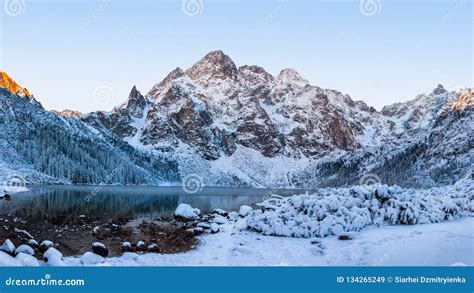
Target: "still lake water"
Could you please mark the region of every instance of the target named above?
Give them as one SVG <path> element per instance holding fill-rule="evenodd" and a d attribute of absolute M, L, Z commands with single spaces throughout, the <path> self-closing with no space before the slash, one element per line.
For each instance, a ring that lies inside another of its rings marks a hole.
<path fill-rule="evenodd" d="M 119 186 L 29 186 L 29 191 L 13 194 L 11 201 L 0 200 L 0 215 L 8 213 L 32 221 L 47 219 L 49 215 L 67 215 L 76 216 L 83 215 L 106 219 L 121 217 L 155 217 L 160 216 L 168 217 L 172 215 L 178 204 L 185 203 L 200 209 L 203 213 L 211 212 L 214 208 L 220 208 L 227 211 L 238 210 L 241 205 L 252 205 L 262 201 L 263 197 L 271 192 L 267 189 L 241 188 L 205 188 L 194 194 L 186 194 L 181 187 L 161 187 Z M 290 195 L 304 192 L 304 190 L 279 190 L 273 192 L 282 195 Z"/>

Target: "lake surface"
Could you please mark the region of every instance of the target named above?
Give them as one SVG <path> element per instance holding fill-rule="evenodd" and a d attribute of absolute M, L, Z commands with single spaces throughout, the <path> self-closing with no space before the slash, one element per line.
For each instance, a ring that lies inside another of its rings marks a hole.
<path fill-rule="evenodd" d="M 168 217 L 172 215 L 179 203 L 187 203 L 205 213 L 209 212 L 216 208 L 220 208 L 227 211 L 238 210 L 241 205 L 252 205 L 262 201 L 262 199 L 272 193 L 283 195 L 290 195 L 305 192 L 304 190 L 276 190 L 245 188 L 205 188 L 194 194 L 186 194 L 181 187 L 102 186 L 29 186 L 29 191 L 13 194 L 12 199 L 8 201 L 0 199 L 0 215 L 8 213 L 30 221 L 35 221 L 45 219 L 52 215 L 66 215 L 76 216 L 83 215 L 106 219 L 110 219 L 118 217 Z"/>

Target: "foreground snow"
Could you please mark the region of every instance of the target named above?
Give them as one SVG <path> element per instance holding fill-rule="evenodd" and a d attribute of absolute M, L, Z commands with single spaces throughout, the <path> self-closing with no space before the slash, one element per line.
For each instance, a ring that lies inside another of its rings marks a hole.
<path fill-rule="evenodd" d="M 43 254 L 44 261 L 37 261 L 34 257 L 21 252 L 14 258 L 10 256 L 14 248 L 6 241 L 0 249 L 6 253 L 0 254 L 0 265 L 66 265 L 79 266 L 83 265 L 118 266 L 218 266 L 333 265 L 429 265 L 474 265 L 474 182 L 469 176 L 451 186 L 422 190 L 380 185 L 333 189 L 322 189 L 313 194 L 296 195 L 285 198 L 273 196 L 259 204 L 259 209 L 254 210 L 248 206 L 242 206 L 238 213 L 234 211 L 229 213 L 216 208 L 211 215 L 201 215 L 199 210 L 185 204 L 179 204 L 174 216 L 192 222 L 196 227 L 185 231 L 200 229 L 199 244 L 195 250 L 184 253 L 172 254 L 147 253 L 141 254 L 128 252 L 119 257 L 103 258 L 101 253 L 88 253 L 78 257 L 64 257 L 52 247 Z"/>
<path fill-rule="evenodd" d="M 367 266 L 418 265 L 437 266 L 466 265 L 470 266 L 474 265 L 473 247 L 474 243 L 474 218 L 465 218 L 453 221 L 434 224 L 414 225 L 400 225 L 369 228 L 355 235 L 353 240 L 339 240 L 334 236 L 319 239 L 320 243 L 312 244 L 310 239 L 266 236 L 254 232 L 244 231 L 236 232 L 232 224 L 222 225 L 220 233 L 200 236 L 200 244 L 196 250 L 185 253 L 164 255 L 151 253 L 140 255 L 133 253 L 125 253 L 122 257 L 104 259 L 100 257 L 87 265 L 118 266 L 280 266 L 284 265 L 299 266 L 363 265 Z M 83 265 L 84 261 L 79 258 L 66 258 L 65 263 L 69 265 Z"/>

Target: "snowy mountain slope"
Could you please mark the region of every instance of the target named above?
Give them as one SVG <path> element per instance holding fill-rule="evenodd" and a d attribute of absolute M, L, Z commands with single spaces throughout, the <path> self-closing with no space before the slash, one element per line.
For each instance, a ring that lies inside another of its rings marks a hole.
<path fill-rule="evenodd" d="M 108 133 L 103 133 L 74 117 L 59 116 L 45 110 L 34 99 L 14 95 L 5 89 L 0 87 L 0 140 L 2 169 L 0 173 L 2 181 L 6 180 L 13 174 L 21 175 L 27 183 L 49 182 L 76 183 L 101 183 L 146 184 L 159 184 L 165 181 L 177 180 L 176 165 L 164 159 L 138 151 L 115 136 Z"/>
<path fill-rule="evenodd" d="M 159 168 L 158 177 L 171 178 L 176 181 L 192 172 L 202 176 L 205 185 L 220 185 L 268 187 L 290 187 L 347 186 L 356 183 L 367 173 L 374 173 L 383 183 L 414 187 L 450 184 L 464 176 L 471 167 L 473 145 L 468 130 L 472 130 L 472 90 L 448 92 L 440 85 L 429 94 L 421 94 L 412 100 L 387 106 L 379 111 L 340 92 L 311 85 L 296 70 L 284 69 L 275 77 L 258 66 L 238 66 L 220 50 L 209 53 L 187 70 L 177 68 L 155 85 L 144 97 L 134 86 L 126 101 L 109 112 L 101 111 L 85 114 L 69 111 L 41 114 L 49 116 L 44 121 L 84 135 L 88 139 L 81 143 L 86 145 L 99 143 L 102 147 L 121 156 L 137 155 L 131 162 L 144 172 L 132 181 L 147 183 L 158 173 L 156 165 L 164 164 L 165 168 Z M 97 182 L 93 175 L 80 176 L 74 180 L 82 182 Z M 60 179 L 65 177 L 58 170 L 51 173 Z M 43 172 L 46 166 L 32 168 Z M 9 126 L 14 119 L 10 118 L 5 123 Z M 30 158 L 27 163 L 36 162 Z"/>
<path fill-rule="evenodd" d="M 181 174 L 198 173 L 204 178 L 206 184 L 219 185 L 239 184 L 258 186 L 328 186 L 351 185 L 367 172 L 379 173 L 383 182 L 414 186 L 430 186 L 449 183 L 463 175 L 469 168 L 467 160 L 473 148 L 468 138 L 460 136 L 458 143 L 462 145 L 455 160 L 448 155 L 452 140 L 463 126 L 472 121 L 472 107 L 450 109 L 460 92 L 448 92 L 440 85 L 429 95 L 421 94 L 413 100 L 384 107 L 380 112 L 337 91 L 312 86 L 293 69 L 284 69 L 275 77 L 256 65 L 237 67 L 231 59 L 220 50 L 208 54 L 186 71 L 176 67 L 163 81 L 157 83 L 138 104 L 136 96 L 143 97 L 133 88 L 129 101 L 139 105 L 134 110 L 139 116 L 131 117 L 128 104 L 115 108 L 110 115 L 102 112 L 92 113 L 103 121 L 100 126 L 112 131 L 135 147 L 178 160 Z M 436 164 L 430 154 L 434 151 L 434 138 L 437 144 L 445 144 Z M 455 111 L 464 113 L 464 118 L 456 118 L 440 121 L 441 115 L 448 116 Z M 442 169 L 446 174 L 438 176 Z"/>

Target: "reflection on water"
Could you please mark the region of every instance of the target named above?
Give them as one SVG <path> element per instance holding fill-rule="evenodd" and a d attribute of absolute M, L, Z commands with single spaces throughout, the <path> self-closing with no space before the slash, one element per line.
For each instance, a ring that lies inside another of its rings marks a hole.
<path fill-rule="evenodd" d="M 82 214 L 102 218 L 171 216 L 173 212 L 179 203 L 186 203 L 198 208 L 205 213 L 215 208 L 221 208 L 225 210 L 237 210 L 243 204 L 251 205 L 261 201 L 263 196 L 268 194 L 270 190 L 260 189 L 238 188 L 205 188 L 197 194 L 185 194 L 180 187 L 135 187 L 109 186 L 105 187 L 91 186 L 36 186 L 25 192 L 14 194 L 11 201 L 0 200 L 0 214 L 10 213 L 30 221 L 45 219 L 53 215 L 67 215 L 78 216 Z"/>

